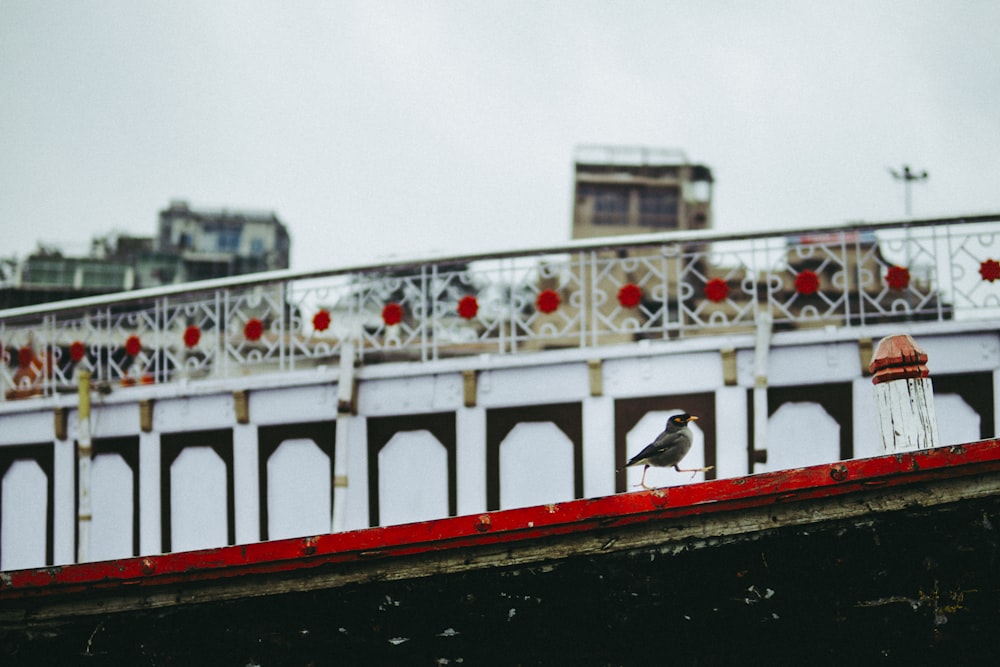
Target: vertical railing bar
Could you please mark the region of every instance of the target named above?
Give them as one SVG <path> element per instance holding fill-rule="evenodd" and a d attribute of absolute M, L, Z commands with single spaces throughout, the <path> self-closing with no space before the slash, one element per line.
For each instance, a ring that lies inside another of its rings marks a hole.
<path fill-rule="evenodd" d="M 938 322 L 944 322 L 944 299 L 945 295 L 943 278 L 939 274 L 941 263 L 938 259 L 938 226 L 934 225 L 931 230 L 934 240 L 934 274 L 935 280 L 940 286 L 937 299 Z M 951 265 L 952 261 L 951 250 L 951 233 L 946 227 L 944 230 L 944 244 L 947 249 L 948 257 L 948 289 L 950 292 L 952 308 L 955 309 L 955 281 L 952 276 Z"/>
<path fill-rule="evenodd" d="M 848 327 L 851 325 L 850 281 L 848 269 L 847 235 L 849 233 L 845 231 L 840 233 L 839 243 L 838 243 L 840 254 L 840 263 L 843 268 L 843 274 L 844 278 L 843 283 L 844 313 L 843 326 Z M 856 232 L 854 236 L 859 236 Z M 860 256 L 855 258 L 860 260 Z"/>
<path fill-rule="evenodd" d="M 168 297 L 165 296 L 155 300 L 155 328 L 159 338 L 157 342 L 153 372 L 153 380 L 158 384 L 167 380 L 167 359 L 169 347 L 172 342 L 167 335 L 167 327 L 169 323 L 167 317 Z"/>
<path fill-rule="evenodd" d="M 758 279 L 760 272 L 758 268 L 758 243 L 756 239 L 750 239 L 750 260 L 748 268 L 750 274 L 752 298 L 752 319 L 755 324 L 758 320 L 761 306 L 760 282 Z M 764 283 L 764 297 L 766 312 L 770 314 L 773 321 L 774 311 L 770 289 L 772 267 L 770 261 L 769 250 L 764 240 L 765 246 L 763 251 L 765 268 L 763 272 Z"/>
<path fill-rule="evenodd" d="M 497 309 L 498 319 L 497 344 L 497 350 L 498 354 L 503 354 L 505 349 L 506 341 L 506 332 L 509 322 L 509 311 L 512 294 L 505 276 L 505 260 L 500 259 L 494 269 L 494 279 L 497 283 L 498 295 L 500 303 Z"/>
<path fill-rule="evenodd" d="M 101 325 L 100 307 L 94 310 L 89 312 L 90 318 L 88 324 L 93 336 L 93 342 L 90 347 L 97 352 L 95 354 L 95 359 L 92 370 L 92 381 L 104 381 L 103 370 L 103 359 L 104 355 L 101 343 L 102 334 Z"/>
<path fill-rule="evenodd" d="M 854 234 L 854 249 L 855 257 L 859 259 L 855 263 L 855 277 L 857 284 L 857 291 L 859 298 L 858 308 L 859 326 L 864 327 L 867 321 L 866 312 L 866 303 L 867 299 L 863 277 L 864 265 L 869 259 L 862 256 L 861 233 Z M 877 235 L 875 238 L 874 248 L 878 248 L 879 241 Z M 876 259 L 874 253 L 872 259 Z"/>
<path fill-rule="evenodd" d="M 677 338 L 684 338 L 684 315 L 683 292 L 684 284 L 682 278 L 683 253 L 678 252 L 675 257 L 673 272 L 674 281 L 677 286 Z M 668 250 L 666 245 L 663 245 L 664 257 L 668 258 Z M 667 266 L 666 273 L 670 274 L 671 270 L 669 260 Z"/>
<path fill-rule="evenodd" d="M 597 304 L 599 285 L 598 274 L 601 268 L 598 256 L 598 250 L 582 251 L 585 258 L 586 265 L 580 269 L 589 274 L 590 280 L 584 282 L 584 275 L 579 276 L 582 288 L 586 290 L 586 303 L 589 303 L 590 317 L 588 318 L 586 313 L 582 314 L 581 319 L 585 321 L 588 328 L 589 347 L 597 347 L 600 340 L 600 332 L 601 328 Z"/>
<path fill-rule="evenodd" d="M 427 275 L 428 269 L 427 265 L 421 265 L 420 269 L 419 282 L 420 286 L 418 299 L 418 303 L 420 308 L 418 320 L 420 347 L 420 355 L 421 361 L 426 362 L 430 359 L 427 321 L 429 314 L 428 308 L 430 296 L 428 292 L 428 284 Z"/>
<path fill-rule="evenodd" d="M 158 384 L 164 382 L 166 378 L 162 374 L 166 366 L 166 358 L 167 353 L 165 345 L 167 339 L 164 329 L 167 325 L 166 314 L 166 301 L 168 297 L 165 296 L 158 299 L 154 299 L 154 312 L 153 323 L 155 344 L 153 359 L 153 375 L 154 381 Z"/>
<path fill-rule="evenodd" d="M 440 345 L 439 334 L 443 325 L 438 320 L 445 312 L 445 305 L 438 309 L 438 301 L 448 290 L 439 290 L 441 278 L 440 266 L 436 262 L 431 265 L 431 277 L 428 295 L 431 300 L 430 309 L 430 316 L 425 318 L 430 323 L 430 331 L 429 331 L 432 361 L 440 359 Z M 456 281 L 461 281 L 456 277 Z M 466 271 L 468 266 L 466 263 Z"/>
<path fill-rule="evenodd" d="M 43 318 L 40 364 L 39 371 L 41 375 L 40 387 L 42 396 L 49 396 L 54 394 L 53 386 L 54 378 L 50 379 L 50 375 L 52 375 L 50 366 L 54 356 L 53 350 L 54 344 L 53 321 L 56 314 L 50 314 Z"/>
<path fill-rule="evenodd" d="M 364 324 L 361 320 L 359 299 L 363 298 L 360 293 L 361 283 L 357 273 L 350 273 L 349 286 L 349 295 L 348 304 L 349 320 L 352 326 L 348 333 L 348 337 L 354 340 L 359 362 L 364 360 L 365 349 L 362 331 Z"/>
<path fill-rule="evenodd" d="M 5 353 L 9 354 L 6 347 L 3 345 L 3 341 L 7 340 L 7 329 L 5 320 L 0 320 L 0 404 L 7 400 L 8 383 L 7 378 L 10 372 L 9 365 L 4 358 Z"/>
<path fill-rule="evenodd" d="M 279 315 L 278 319 L 279 329 L 278 341 L 279 367 L 282 371 L 293 369 L 293 362 L 291 356 L 291 352 L 289 348 L 291 333 L 286 314 L 290 293 L 289 288 L 290 280 L 281 280 L 277 291 L 281 293 L 281 303 L 278 304 Z"/>
<path fill-rule="evenodd" d="M 577 255 L 576 263 L 578 268 L 578 272 L 576 276 L 576 280 L 580 294 L 580 306 L 577 314 L 580 330 L 578 337 L 580 350 L 588 347 L 587 337 L 589 332 L 592 328 L 587 321 L 588 297 L 589 290 L 584 279 L 586 269 L 588 252 L 584 251 L 580 251 Z M 574 262 L 570 262 L 571 272 Z M 591 304 L 590 309 L 594 310 Z"/>
<path fill-rule="evenodd" d="M 216 316 L 219 345 L 218 343 L 219 358 L 218 373 L 220 377 L 228 377 L 229 371 L 229 352 L 227 343 L 229 324 L 229 292 L 228 288 L 216 289 Z"/>
<path fill-rule="evenodd" d="M 302 356 L 300 341 L 306 340 L 307 322 L 311 325 L 311 318 L 307 318 L 305 307 L 307 299 L 301 295 L 305 292 L 305 288 L 296 285 L 293 279 L 285 279 L 286 301 L 281 306 L 286 315 L 288 331 L 286 347 L 289 358 L 289 368 L 296 369 L 300 357 L 303 362 L 309 358 L 308 354 Z M 297 311 L 298 317 L 294 317 Z"/>
<path fill-rule="evenodd" d="M 110 385 L 115 378 L 113 376 L 112 355 L 111 324 L 110 305 L 101 308 L 101 315 L 99 321 L 100 333 L 104 340 L 104 353 L 101 359 L 103 371 L 107 375 L 103 379 Z"/>
<path fill-rule="evenodd" d="M 662 316 L 661 333 L 664 340 L 670 339 L 670 287 L 669 264 L 665 246 L 661 245 L 659 248 L 659 261 L 661 270 L 660 272 L 661 276 L 660 281 L 662 288 L 662 297 L 661 302 Z M 680 296 L 679 287 L 678 289 L 678 301 Z M 679 301 L 677 307 L 679 315 Z"/>
<path fill-rule="evenodd" d="M 514 292 L 515 288 L 514 279 L 516 278 L 515 259 L 510 258 L 503 261 L 503 265 L 505 266 L 508 273 L 508 278 L 507 283 L 509 291 L 507 301 L 507 329 L 506 333 L 508 350 L 510 354 L 517 354 L 516 320 Z"/>

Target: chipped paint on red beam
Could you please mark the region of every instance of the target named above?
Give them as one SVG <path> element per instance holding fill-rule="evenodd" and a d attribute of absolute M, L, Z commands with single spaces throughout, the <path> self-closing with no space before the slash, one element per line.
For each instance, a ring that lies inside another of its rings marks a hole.
<path fill-rule="evenodd" d="M 498 543 L 511 544 L 651 521 L 715 513 L 861 492 L 875 488 L 889 488 L 1000 471 L 1000 440 L 989 440 L 976 443 L 828 464 L 647 491 L 399 525 L 170 554 L 6 572 L 0 575 L 0 600 L 115 589 L 120 586 L 154 587 L 180 583 L 208 582 L 231 577 L 300 571 L 332 564 L 359 562 Z"/>

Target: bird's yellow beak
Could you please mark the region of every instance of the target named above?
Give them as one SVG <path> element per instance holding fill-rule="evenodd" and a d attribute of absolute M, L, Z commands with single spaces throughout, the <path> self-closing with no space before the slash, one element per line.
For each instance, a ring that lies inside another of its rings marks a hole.
<path fill-rule="evenodd" d="M 695 416 L 689 416 L 688 421 L 697 421 L 699 417 Z"/>

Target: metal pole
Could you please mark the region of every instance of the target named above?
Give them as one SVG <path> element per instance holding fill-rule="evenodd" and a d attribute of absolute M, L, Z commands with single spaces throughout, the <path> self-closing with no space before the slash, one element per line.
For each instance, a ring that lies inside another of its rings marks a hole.
<path fill-rule="evenodd" d="M 347 499 L 349 487 L 348 464 L 350 425 L 355 408 L 354 404 L 355 398 L 354 392 L 355 378 L 354 372 L 355 350 L 353 343 L 347 342 L 342 344 L 340 359 L 340 371 L 338 376 L 337 409 L 333 469 L 333 478 L 331 532 L 344 532 L 347 524 Z"/>
<path fill-rule="evenodd" d="M 911 185 L 913 181 L 925 180 L 930 176 L 926 170 L 919 173 L 912 171 L 908 165 L 904 165 L 901 173 L 893 169 L 889 169 L 890 174 L 897 180 L 902 181 L 904 186 L 904 208 L 906 217 L 911 217 Z"/>
<path fill-rule="evenodd" d="M 767 399 L 769 350 L 771 341 L 773 325 L 773 318 L 770 312 L 764 311 L 758 313 L 756 320 L 756 334 L 754 364 L 753 412 L 754 420 L 754 437 L 753 446 L 755 450 L 765 451 L 768 415 L 768 403 Z"/>
<path fill-rule="evenodd" d="M 77 377 L 78 383 L 78 426 L 77 451 L 79 484 L 78 493 L 78 531 L 77 562 L 85 562 L 88 558 L 91 525 L 92 521 L 91 498 L 91 467 L 92 457 L 90 411 L 90 387 L 91 375 L 89 371 L 80 370 Z"/>

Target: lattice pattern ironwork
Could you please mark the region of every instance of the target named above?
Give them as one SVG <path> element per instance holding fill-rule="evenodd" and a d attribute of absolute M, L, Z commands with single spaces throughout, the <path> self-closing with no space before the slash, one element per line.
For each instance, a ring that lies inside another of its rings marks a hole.
<path fill-rule="evenodd" d="M 644 340 L 752 331 L 758 312 L 769 312 L 777 329 L 825 326 L 859 326 L 890 321 L 994 318 L 1000 315 L 1000 216 L 973 221 L 955 220 L 734 237 L 716 234 L 659 236 L 649 242 L 616 244 L 611 240 L 568 246 L 561 249 L 372 268 L 367 270 L 292 275 L 284 280 L 230 280 L 146 293 L 143 297 L 97 298 L 0 312 L 0 379 L 4 399 L 50 394 L 73 384 L 77 369 L 89 370 L 97 382 L 130 385 L 291 370 L 334 364 L 348 341 L 363 361 L 430 361 L 456 355 L 526 353 L 544 348 L 585 347 Z"/>

